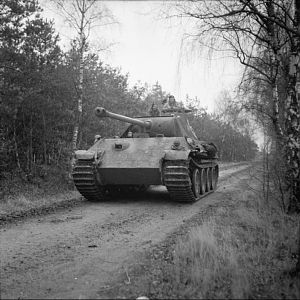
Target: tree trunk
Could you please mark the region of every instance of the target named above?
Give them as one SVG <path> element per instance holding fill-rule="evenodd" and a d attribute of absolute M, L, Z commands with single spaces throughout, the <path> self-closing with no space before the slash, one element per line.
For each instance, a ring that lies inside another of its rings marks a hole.
<path fill-rule="evenodd" d="M 33 121 L 32 110 L 31 108 L 30 121 L 29 139 L 28 157 L 28 172 L 31 176 L 32 171 L 33 153 Z"/>
<path fill-rule="evenodd" d="M 82 115 L 82 108 L 83 88 L 83 71 L 84 67 L 83 62 L 83 51 L 81 51 L 79 60 L 79 70 L 78 83 L 77 92 L 78 96 L 76 116 L 75 121 L 73 133 L 72 147 L 73 153 L 75 152 L 77 148 L 78 138 L 80 127 Z"/>
<path fill-rule="evenodd" d="M 18 169 L 21 170 L 21 167 L 20 163 L 18 147 L 16 133 L 16 126 L 17 112 L 14 113 L 13 128 L 13 134 L 15 153 L 16 161 Z"/>
<path fill-rule="evenodd" d="M 289 212 L 296 211 L 300 212 L 300 133 L 300 37 L 300 0 L 294 0 L 294 9 L 295 13 L 294 18 L 294 24 L 297 34 L 295 34 L 291 48 L 290 64 L 289 69 L 289 79 L 288 94 L 286 104 L 286 122 L 287 140 L 286 149 L 288 168 L 288 178 L 290 181 L 290 198 L 288 210 Z M 299 222 L 298 241 L 298 260 L 296 266 L 296 274 L 300 274 L 300 224 Z"/>
<path fill-rule="evenodd" d="M 42 113 L 43 125 L 43 132 L 44 130 L 43 139 L 43 163 L 46 164 L 47 164 L 47 148 L 46 139 L 47 141 L 46 134 L 47 130 L 46 125 L 45 115 L 44 111 L 40 112 Z"/>
<path fill-rule="evenodd" d="M 83 5 L 81 13 L 81 22 L 79 34 L 80 41 L 79 58 L 79 71 L 78 76 L 77 97 L 78 95 L 77 106 L 76 117 L 74 126 L 73 135 L 72 145 L 73 155 L 77 148 L 78 138 L 80 127 L 82 115 L 83 92 L 84 66 L 84 53 L 86 45 L 86 40 L 84 32 L 85 9 L 85 6 L 84 8 L 85 2 L 83 2 Z"/>
<path fill-rule="evenodd" d="M 284 134 L 282 128 L 280 124 L 279 107 L 279 103 L 278 86 L 276 82 L 274 82 L 273 86 L 272 84 L 273 96 L 273 123 L 276 135 L 276 144 L 278 143 L 282 145 L 283 139 Z M 276 63 L 278 63 L 277 58 L 276 59 Z"/>
<path fill-rule="evenodd" d="M 287 158 L 288 176 L 290 191 L 289 211 L 300 211 L 300 134 L 300 37 L 299 39 L 300 31 L 300 1 L 294 0 L 295 10 L 294 25 L 298 35 L 295 34 L 291 49 L 289 72 L 289 79 L 288 94 L 286 104 L 286 123 L 285 123 L 287 135 L 286 152 Z"/>

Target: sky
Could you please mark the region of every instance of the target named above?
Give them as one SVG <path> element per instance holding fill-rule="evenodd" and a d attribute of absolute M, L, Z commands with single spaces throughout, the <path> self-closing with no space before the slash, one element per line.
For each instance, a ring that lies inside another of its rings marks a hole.
<path fill-rule="evenodd" d="M 184 102 L 187 94 L 194 99 L 196 96 L 201 106 L 206 108 L 212 113 L 216 107 L 215 101 L 223 90 L 233 91 L 239 82 L 242 74 L 242 69 L 237 60 L 232 58 L 224 58 L 216 56 L 211 59 L 206 50 L 198 46 L 192 46 L 191 41 L 183 37 L 191 31 L 192 21 L 166 18 L 161 16 L 162 9 L 166 9 L 165 2 L 155 1 L 101 1 L 100 5 L 104 5 L 110 10 L 118 24 L 96 27 L 92 30 L 89 38 L 92 48 L 96 51 L 104 45 L 112 45 L 106 50 L 98 52 L 101 59 L 107 64 L 120 68 L 123 74 L 129 74 L 129 85 L 132 86 L 139 81 L 152 85 L 159 81 L 164 91 L 174 95 L 176 99 Z M 69 47 L 71 38 L 76 37 L 76 32 L 70 27 L 62 16 L 57 13 L 58 9 L 48 1 L 44 0 L 40 3 L 44 10 L 43 14 L 46 18 L 54 20 L 56 29 L 61 37 L 61 44 L 65 49 Z"/>

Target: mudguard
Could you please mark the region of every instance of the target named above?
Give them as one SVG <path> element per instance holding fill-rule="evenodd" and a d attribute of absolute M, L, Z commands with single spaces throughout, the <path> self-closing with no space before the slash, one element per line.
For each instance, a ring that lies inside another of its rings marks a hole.
<path fill-rule="evenodd" d="M 167 160 L 187 160 L 189 156 L 190 152 L 190 150 L 165 150 L 164 153 L 165 151 L 164 159 Z"/>
<path fill-rule="evenodd" d="M 82 150 L 78 150 L 76 151 L 75 152 L 75 157 L 76 159 L 85 160 L 90 160 L 94 158 L 95 157 L 95 153 L 94 151 Z"/>

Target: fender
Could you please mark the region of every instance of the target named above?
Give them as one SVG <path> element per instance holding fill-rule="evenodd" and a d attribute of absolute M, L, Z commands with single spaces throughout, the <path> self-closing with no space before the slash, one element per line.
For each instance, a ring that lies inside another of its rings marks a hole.
<path fill-rule="evenodd" d="M 82 150 L 78 150 L 76 151 L 75 152 L 75 157 L 76 159 L 85 160 L 90 160 L 94 158 L 95 157 L 95 153 L 94 151 Z"/>
<path fill-rule="evenodd" d="M 190 152 L 192 152 L 189 150 L 185 150 L 181 151 L 175 150 L 165 150 L 164 160 L 188 160 Z"/>

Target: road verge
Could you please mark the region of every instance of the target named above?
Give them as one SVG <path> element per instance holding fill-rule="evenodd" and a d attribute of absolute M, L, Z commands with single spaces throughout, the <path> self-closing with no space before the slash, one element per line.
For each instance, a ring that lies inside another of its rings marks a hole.
<path fill-rule="evenodd" d="M 265 203 L 262 199 L 260 191 L 260 184 L 256 177 L 257 171 L 252 169 L 240 172 L 238 176 L 232 177 L 223 181 L 214 197 L 218 200 L 211 203 L 168 236 L 166 240 L 152 248 L 143 264 L 128 271 L 131 277 L 131 285 L 124 285 L 119 289 L 112 292 L 107 296 L 133 298 L 143 296 L 166 299 L 171 298 L 230 298 L 234 299 L 249 298 L 299 298 L 300 292 L 299 278 L 292 278 L 288 273 L 295 265 L 297 258 L 297 216 L 285 216 L 273 203 Z"/>

